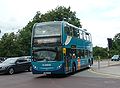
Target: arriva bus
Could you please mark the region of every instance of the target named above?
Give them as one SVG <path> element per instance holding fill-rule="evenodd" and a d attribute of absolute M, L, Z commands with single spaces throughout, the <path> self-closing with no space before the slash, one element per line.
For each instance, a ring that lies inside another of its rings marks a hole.
<path fill-rule="evenodd" d="M 92 43 L 91 34 L 82 29 L 75 26 L 64 21 L 50 21 L 52 22 L 47 22 L 37 23 L 35 24 L 32 30 L 31 46 L 32 52 L 31 54 L 32 58 L 32 73 L 35 74 L 64 74 L 73 73 L 81 69 L 91 66 L 93 63 L 92 47 Z"/>

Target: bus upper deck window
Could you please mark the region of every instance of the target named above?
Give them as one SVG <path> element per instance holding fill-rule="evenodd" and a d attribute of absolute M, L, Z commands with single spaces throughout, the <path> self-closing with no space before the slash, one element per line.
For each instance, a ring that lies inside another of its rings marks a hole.
<path fill-rule="evenodd" d="M 74 37 L 78 37 L 79 35 L 79 30 L 74 28 L 73 27 L 73 31 Z"/>
<path fill-rule="evenodd" d="M 65 26 L 65 30 L 64 28 L 66 34 L 69 35 L 70 35 L 70 28 L 67 26 Z"/>

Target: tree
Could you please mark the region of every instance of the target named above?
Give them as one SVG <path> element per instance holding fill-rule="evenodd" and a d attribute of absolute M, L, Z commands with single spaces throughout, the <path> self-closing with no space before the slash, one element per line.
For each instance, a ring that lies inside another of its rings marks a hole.
<path fill-rule="evenodd" d="M 2 37 L 0 43 L 0 56 L 5 57 L 17 56 L 17 51 L 16 53 L 17 49 L 16 40 L 16 36 L 13 32 L 9 34 L 7 33 L 5 33 Z"/>
<path fill-rule="evenodd" d="M 49 17 L 47 18 L 51 18 L 48 20 L 55 21 L 63 21 L 64 20 L 78 27 L 82 27 L 80 23 L 80 18 L 79 20 L 76 16 L 76 12 L 73 12 L 69 9 L 72 9 L 70 7 L 66 8 L 61 6 L 59 7 L 58 7 L 54 10 L 50 11 L 44 15 Z M 41 15 L 41 17 L 42 17 L 42 16 Z"/>
<path fill-rule="evenodd" d="M 108 55 L 107 48 L 104 48 L 96 46 L 93 48 L 93 55 L 95 58 L 96 60 L 97 56 L 100 56 L 102 60 L 103 59 L 107 59 Z"/>
<path fill-rule="evenodd" d="M 16 42 L 17 40 L 17 44 L 19 49 L 19 56 L 31 55 L 30 54 L 30 47 L 31 43 L 30 45 L 31 41 L 31 31 L 30 30 L 26 28 L 27 29 L 24 28 L 18 32 L 18 36 Z"/>
<path fill-rule="evenodd" d="M 46 12 L 48 13 L 42 14 L 41 15 L 40 11 L 38 11 L 33 19 L 34 22 L 40 22 L 55 21 L 63 21 L 63 20 L 68 22 L 78 27 L 82 27 L 82 25 L 80 23 L 80 19 L 76 17 L 76 12 L 74 12 L 76 11 L 72 12 L 70 7 L 67 8 L 63 6 L 60 6 L 58 7 L 53 10 Z"/>
<path fill-rule="evenodd" d="M 74 12 L 76 11 L 72 12 L 70 7 L 67 8 L 63 6 L 60 6 L 56 8 L 51 10 L 51 11 L 46 12 L 48 13 L 43 14 L 39 11 L 37 11 L 35 16 L 33 17 L 32 21 L 28 21 L 30 22 L 24 27 L 24 29 L 28 29 L 32 31 L 32 28 L 35 23 L 43 22 L 54 21 L 63 21 L 63 20 L 68 22 L 76 26 L 81 28 L 82 26 L 80 23 L 80 19 L 76 17 L 76 12 Z"/>
<path fill-rule="evenodd" d="M 120 54 L 120 33 L 118 33 L 114 36 L 113 41 L 113 43 L 112 46 L 113 44 L 112 49 L 112 55 L 116 54 Z"/>

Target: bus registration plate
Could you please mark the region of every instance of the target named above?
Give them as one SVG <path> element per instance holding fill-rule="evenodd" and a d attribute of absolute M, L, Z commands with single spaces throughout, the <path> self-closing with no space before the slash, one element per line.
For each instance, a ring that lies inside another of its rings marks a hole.
<path fill-rule="evenodd" d="M 51 74 L 51 72 L 45 72 L 42 74 Z"/>

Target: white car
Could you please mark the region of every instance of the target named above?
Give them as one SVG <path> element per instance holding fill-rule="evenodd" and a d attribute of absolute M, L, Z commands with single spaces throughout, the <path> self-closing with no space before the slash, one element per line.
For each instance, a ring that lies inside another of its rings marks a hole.
<path fill-rule="evenodd" d="M 114 55 L 111 59 L 111 61 L 119 61 L 120 59 L 120 55 Z"/>

